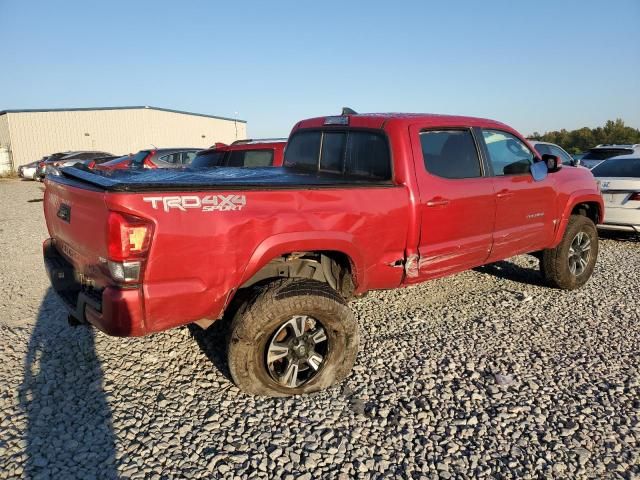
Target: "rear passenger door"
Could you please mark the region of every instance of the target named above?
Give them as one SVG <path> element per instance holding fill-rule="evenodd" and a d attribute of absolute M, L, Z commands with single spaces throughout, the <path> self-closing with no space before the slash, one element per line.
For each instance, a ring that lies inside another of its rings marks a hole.
<path fill-rule="evenodd" d="M 540 181 L 535 181 L 531 174 L 531 167 L 537 159 L 535 155 L 523 141 L 511 133 L 499 130 L 482 129 L 483 143 L 494 183 L 496 202 L 496 214 L 494 243 L 489 261 L 504 259 L 514 255 L 538 250 L 550 244 L 553 237 L 555 225 L 555 183 L 552 174 Z"/>
<path fill-rule="evenodd" d="M 492 178 L 486 175 L 475 135 L 471 128 L 424 129 L 413 125 L 411 131 L 415 167 L 420 197 L 419 202 L 420 222 L 419 259 L 416 277 L 406 279 L 410 283 L 440 276 L 474 267 L 483 264 L 490 254 L 495 216 L 495 198 Z"/>

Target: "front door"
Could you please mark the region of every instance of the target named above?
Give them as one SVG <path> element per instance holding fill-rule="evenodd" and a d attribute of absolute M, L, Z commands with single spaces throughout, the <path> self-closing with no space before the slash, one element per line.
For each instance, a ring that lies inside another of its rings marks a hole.
<path fill-rule="evenodd" d="M 457 272 L 483 264 L 491 251 L 495 212 L 495 198 L 492 178 L 486 175 L 485 169 L 480 159 L 478 144 L 471 128 L 426 129 L 414 124 L 410 130 L 414 155 L 414 160 L 419 192 L 420 239 L 418 246 L 419 258 L 416 265 L 409 265 L 413 270 L 408 269 L 407 282 L 413 283 Z"/>
<path fill-rule="evenodd" d="M 533 162 L 538 160 L 535 155 L 521 139 L 511 133 L 498 130 L 483 129 L 482 135 L 494 183 L 496 202 L 496 213 L 494 242 L 489 261 L 495 261 L 518 254 L 536 251 L 550 244 L 554 235 L 556 214 L 555 209 L 556 199 L 553 175 L 547 175 L 542 181 L 535 181 L 530 172 Z"/>

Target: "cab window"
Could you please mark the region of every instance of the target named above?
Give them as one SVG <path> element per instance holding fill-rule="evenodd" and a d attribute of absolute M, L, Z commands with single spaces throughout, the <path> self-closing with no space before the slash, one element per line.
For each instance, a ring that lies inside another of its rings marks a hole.
<path fill-rule="evenodd" d="M 473 137 L 469 130 L 444 130 L 442 131 L 426 131 L 420 133 L 421 147 L 426 170 L 431 174 L 444 178 L 451 179 L 473 178 L 482 176 L 479 158 Z"/>
<path fill-rule="evenodd" d="M 382 134 L 375 131 L 355 130 L 303 130 L 295 133 L 288 142 L 285 152 L 284 165 L 286 167 L 314 172 L 325 172 L 356 179 L 369 179 L 377 181 L 383 181 L 390 180 L 392 175 L 390 152 L 386 137 Z"/>
<path fill-rule="evenodd" d="M 534 155 L 524 143 L 512 134 L 506 132 L 495 130 L 483 130 L 483 137 L 488 151 L 490 163 L 495 176 L 516 175 L 528 174 L 534 161 Z"/>

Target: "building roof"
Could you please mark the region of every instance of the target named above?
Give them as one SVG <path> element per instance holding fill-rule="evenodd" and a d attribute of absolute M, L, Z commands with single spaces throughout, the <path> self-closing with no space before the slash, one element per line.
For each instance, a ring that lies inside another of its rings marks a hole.
<path fill-rule="evenodd" d="M 124 110 L 147 109 L 181 114 L 211 118 L 230 121 L 236 121 L 242 123 L 246 123 L 246 120 L 236 119 L 225 117 L 204 114 L 184 111 L 162 108 L 151 106 L 117 106 L 113 107 L 78 108 L 39 109 L 9 109 L 0 111 L 0 116 L 9 113 L 24 113 L 47 112 L 85 111 L 114 110 Z"/>

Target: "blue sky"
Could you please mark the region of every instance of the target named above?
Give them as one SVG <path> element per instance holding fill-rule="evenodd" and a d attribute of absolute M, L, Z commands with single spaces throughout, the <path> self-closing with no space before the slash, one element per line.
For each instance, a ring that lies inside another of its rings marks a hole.
<path fill-rule="evenodd" d="M 617 116 L 633 127 L 640 127 L 640 0 L 631 0 L 445 1 L 282 1 L 108 1 L 104 2 L 0 0 L 0 30 L 3 48 L 0 63 L 0 109 L 148 105 L 220 115 L 246 118 L 250 136 L 286 136 L 297 119 L 339 112 L 343 105 L 359 111 L 402 111 L 465 114 L 499 119 L 527 134 L 562 128 L 593 127 Z"/>

